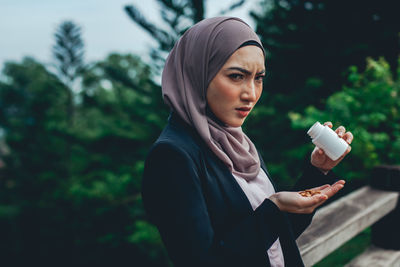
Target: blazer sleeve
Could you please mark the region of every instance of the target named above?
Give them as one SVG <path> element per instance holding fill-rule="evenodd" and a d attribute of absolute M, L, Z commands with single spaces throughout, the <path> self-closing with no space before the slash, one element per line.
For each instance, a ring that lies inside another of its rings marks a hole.
<path fill-rule="evenodd" d="M 332 184 L 336 181 L 339 180 L 336 174 L 331 170 L 328 174 L 324 174 L 310 163 L 308 161 L 301 176 L 298 180 L 295 185 L 292 189 L 294 191 L 299 191 L 319 186 L 326 184 Z M 316 210 L 310 214 L 298 214 L 288 213 L 288 217 L 292 227 L 294 236 L 297 239 L 310 224 L 314 215 Z"/>
<path fill-rule="evenodd" d="M 142 190 L 144 206 L 150 219 L 158 228 L 169 255 L 176 266 L 252 266 L 251 262 L 262 256 L 265 263 L 267 250 L 277 238 L 283 224 L 283 215 L 273 202 L 267 199 L 254 211 L 250 212 L 222 235 L 218 237 L 215 233 L 210 219 L 201 185 L 200 173 L 195 159 L 191 158 L 187 153 L 179 148 L 168 143 L 161 143 L 154 147 L 146 160 Z"/>

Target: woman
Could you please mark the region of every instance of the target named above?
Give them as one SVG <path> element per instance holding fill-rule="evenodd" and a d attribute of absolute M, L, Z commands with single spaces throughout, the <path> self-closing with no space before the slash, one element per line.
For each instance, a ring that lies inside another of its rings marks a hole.
<path fill-rule="evenodd" d="M 309 197 L 303 197 L 297 192 L 276 192 L 266 168 L 253 143 L 242 131 L 241 126 L 261 95 L 263 78 L 265 74 L 264 61 L 265 53 L 259 38 L 249 26 L 238 18 L 218 17 L 201 21 L 187 31 L 176 44 L 167 59 L 162 77 L 163 98 L 172 111 L 168 124 L 152 148 L 146 160 L 143 183 L 143 200 L 146 211 L 151 221 L 157 226 L 174 266 L 303 266 L 295 240 L 310 223 L 314 209 L 342 188 L 344 184 L 343 180 L 338 181 L 330 170 L 345 156 L 334 162 L 325 156 L 322 150 L 315 148 L 311 157 L 311 164 L 307 167 L 293 190 L 300 190 L 314 187 L 322 193 Z M 345 132 L 344 126 L 335 131 L 348 142 L 352 141 L 351 132 Z"/>

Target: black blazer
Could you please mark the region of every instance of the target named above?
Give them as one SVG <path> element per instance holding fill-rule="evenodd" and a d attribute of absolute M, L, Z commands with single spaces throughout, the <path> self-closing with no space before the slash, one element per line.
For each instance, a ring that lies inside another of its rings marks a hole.
<path fill-rule="evenodd" d="M 281 212 L 273 202 L 267 198 L 254 212 L 246 196 L 226 166 L 206 145 L 192 128 L 184 123 L 177 115 L 171 115 L 168 124 L 152 147 L 146 159 L 142 188 L 143 203 L 149 219 L 157 226 L 172 262 L 178 267 L 186 267 L 197 266 L 208 267 L 212 266 L 247 267 L 270 266 L 267 251 L 279 236 L 284 256 L 285 266 L 304 266 L 296 244 L 295 240 L 304 230 L 310 224 L 313 214 L 307 215 L 292 214 Z M 328 175 L 324 175 L 314 167 L 309 164 L 293 190 L 300 190 L 334 182 L 336 178 L 332 171 Z M 263 161 L 261 167 L 268 174 Z"/>

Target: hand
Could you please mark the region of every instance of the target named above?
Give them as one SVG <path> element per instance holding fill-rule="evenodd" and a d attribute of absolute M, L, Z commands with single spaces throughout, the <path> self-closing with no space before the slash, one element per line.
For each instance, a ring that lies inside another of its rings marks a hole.
<path fill-rule="evenodd" d="M 313 212 L 315 208 L 316 208 L 325 202 L 329 198 L 336 194 L 338 191 L 344 187 L 345 182 L 344 180 L 340 180 L 332 185 L 328 185 L 328 184 L 313 188 L 310 190 L 317 190 L 321 192 L 320 194 L 316 194 L 310 197 L 304 197 L 299 194 L 299 192 L 292 192 L 284 191 L 276 193 L 270 196 L 270 200 L 276 204 L 281 211 L 293 213 L 308 214 Z"/>
<path fill-rule="evenodd" d="M 311 155 L 311 164 L 319 169 L 324 172 L 329 171 L 339 163 L 340 163 L 343 158 L 351 151 L 351 147 L 350 144 L 351 144 L 353 140 L 353 136 L 351 132 L 346 132 L 346 131 L 345 127 L 341 126 L 339 126 L 335 131 L 338 135 L 338 136 L 346 141 L 349 145 L 347 149 L 343 155 L 335 161 L 329 158 L 321 148 L 315 147 Z M 331 128 L 332 128 L 332 123 L 330 122 L 325 122 L 324 125 L 326 125 Z"/>

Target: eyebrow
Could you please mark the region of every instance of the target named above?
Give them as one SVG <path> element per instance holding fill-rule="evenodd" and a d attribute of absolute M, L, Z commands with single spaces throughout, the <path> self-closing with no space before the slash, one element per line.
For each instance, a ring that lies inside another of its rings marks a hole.
<path fill-rule="evenodd" d="M 229 67 L 231 68 L 227 68 L 227 70 L 236 70 L 241 72 L 247 75 L 251 74 L 251 72 L 247 70 L 240 67 Z M 256 75 L 264 74 L 265 72 L 265 70 L 263 70 L 261 71 L 255 74 L 258 74 Z"/>

